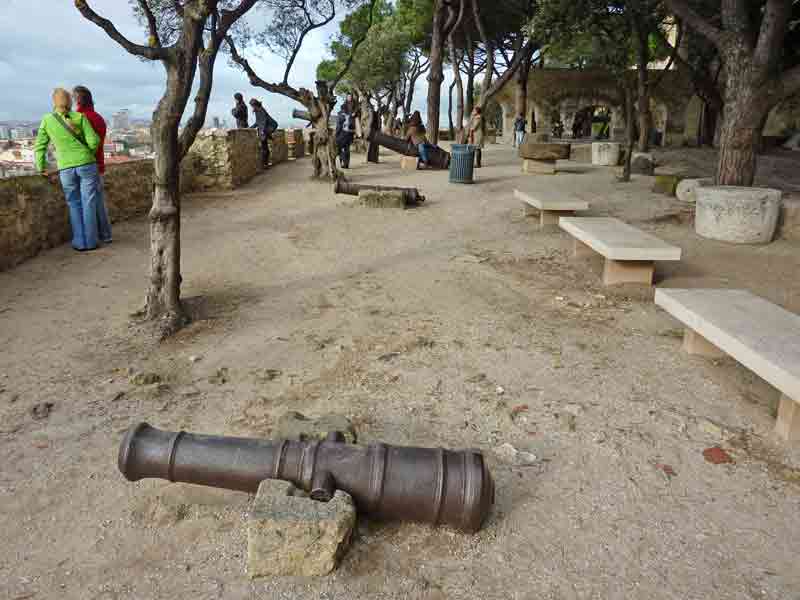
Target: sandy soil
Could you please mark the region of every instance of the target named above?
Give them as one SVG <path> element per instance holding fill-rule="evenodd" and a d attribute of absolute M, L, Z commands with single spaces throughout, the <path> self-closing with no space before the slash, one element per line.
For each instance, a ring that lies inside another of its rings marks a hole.
<path fill-rule="evenodd" d="M 774 439 L 774 390 L 730 359 L 711 361 L 680 353 L 680 326 L 640 292 L 601 288 L 597 262 L 574 262 L 567 235 L 540 232 L 512 198 L 514 186 L 549 193 L 572 192 L 592 202 L 595 215 L 615 215 L 684 248 L 685 261 L 658 268 L 659 285 L 745 287 L 800 314 L 800 254 L 797 243 L 781 239 L 766 247 L 729 246 L 695 237 L 687 213 L 675 200 L 649 193 L 649 177 L 618 185 L 609 170 L 573 165 L 570 172 L 552 177 L 523 176 L 509 148 L 491 146 L 475 186 L 448 185 L 445 173 L 401 173 L 396 156 L 370 167 L 354 156 L 353 181 L 419 184 L 429 200 L 422 208 L 404 211 L 358 208 L 308 179 L 310 163 L 282 164 L 238 192 L 195 196 L 184 206 L 184 293 L 198 319 L 170 342 L 155 346 L 137 333 L 129 318 L 143 299 L 147 262 L 147 229 L 144 220 L 116 225 L 114 246 L 84 256 L 58 247 L 0 277 L 0 598 L 124 599 L 185 598 L 376 599 L 800 599 L 800 449 Z M 473 536 L 412 524 L 380 524 L 361 519 L 355 542 L 335 575 L 317 580 L 249 580 L 244 573 L 248 495 L 152 481 L 128 484 L 115 469 L 121 433 L 141 419 L 163 428 L 267 436 L 287 409 L 313 416 L 333 411 L 353 419 L 361 441 L 484 449 L 497 484 L 497 504 L 483 531 Z M 504 442 L 537 455 L 534 466 L 514 467 L 494 452 Z M 717 466 L 704 460 L 703 449 L 718 445 L 731 453 L 735 463 Z M 137 387 L 130 379 L 139 373 L 156 373 L 161 382 Z M 34 419 L 33 406 L 52 401 L 50 415 Z"/>

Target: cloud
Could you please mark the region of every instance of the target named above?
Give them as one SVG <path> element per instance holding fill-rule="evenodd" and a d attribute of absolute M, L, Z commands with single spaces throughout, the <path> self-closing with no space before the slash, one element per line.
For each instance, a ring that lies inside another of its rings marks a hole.
<path fill-rule="evenodd" d="M 51 109 L 50 98 L 52 89 L 58 86 L 71 87 L 80 83 L 92 89 L 99 111 L 108 117 L 117 110 L 128 109 L 135 118 L 150 118 L 164 88 L 165 78 L 162 66 L 128 54 L 99 28 L 82 17 L 72 2 L 63 0 L 0 0 L 0 88 L 5 91 L 0 108 L 0 120 L 38 120 Z M 217 61 L 212 97 L 209 104 L 208 123 L 214 116 L 231 121 L 232 94 L 240 90 L 246 97 L 259 97 L 281 124 L 291 122 L 291 110 L 302 107 L 290 99 L 251 86 L 242 72 L 228 63 L 227 57 L 220 55 Z M 314 84 L 317 63 L 325 56 L 327 43 L 339 25 L 337 21 L 309 35 L 293 68 L 290 83 L 311 88 Z M 128 2 L 124 0 L 89 0 L 94 10 L 113 21 L 118 29 L 131 40 L 144 40 L 144 30 L 134 17 Z M 281 80 L 285 67 L 283 59 L 267 53 L 256 54 L 248 49 L 246 55 L 257 72 L 266 80 Z M 421 81 L 417 85 L 414 108 L 424 111 L 427 82 Z M 254 25 L 264 21 L 265 14 L 257 12 L 250 17 Z M 446 123 L 446 98 L 443 98 L 443 124 Z M 448 89 L 445 81 L 443 93 Z"/>

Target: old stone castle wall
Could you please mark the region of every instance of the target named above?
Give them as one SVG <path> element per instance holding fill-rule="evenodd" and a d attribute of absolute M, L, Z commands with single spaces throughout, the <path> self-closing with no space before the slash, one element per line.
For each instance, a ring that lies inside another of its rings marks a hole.
<path fill-rule="evenodd" d="M 26 176 L 0 180 L 0 271 L 14 266 L 46 249 L 66 243 L 71 237 L 66 204 L 60 184 L 51 182 L 39 176 Z M 183 192 L 207 190 L 228 190 L 241 186 L 260 172 L 259 142 L 255 130 L 202 131 L 182 165 L 181 188 Z M 117 222 L 146 214 L 151 206 L 152 196 L 153 160 L 138 160 L 108 166 L 105 178 L 105 198 L 112 222 Z M 284 134 L 274 141 L 274 151 L 281 161 L 289 154 Z"/>

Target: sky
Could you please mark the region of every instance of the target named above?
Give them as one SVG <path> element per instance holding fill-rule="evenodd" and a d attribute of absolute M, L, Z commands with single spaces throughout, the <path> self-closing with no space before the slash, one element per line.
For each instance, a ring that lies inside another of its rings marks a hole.
<path fill-rule="evenodd" d="M 164 89 L 165 75 L 161 64 L 142 60 L 129 54 L 107 36 L 103 30 L 83 18 L 71 0 L 0 0 L 0 88 L 4 92 L 0 100 L 0 121 L 15 120 L 37 121 L 50 110 L 52 88 L 59 87 L 70 89 L 76 85 L 85 85 L 92 90 L 98 112 L 110 119 L 111 114 L 121 109 L 128 109 L 133 117 L 149 119 Z M 216 116 L 231 123 L 232 94 L 240 90 L 247 98 L 256 97 L 262 100 L 270 113 L 283 125 L 291 123 L 291 110 L 303 107 L 287 98 L 251 86 L 242 71 L 229 65 L 226 56 L 220 55 L 217 59 L 212 93 L 206 125 Z M 339 26 L 334 22 L 308 36 L 292 70 L 290 83 L 298 86 L 313 87 L 317 63 L 325 57 L 327 44 Z M 113 21 L 118 29 L 132 41 L 145 44 L 145 31 L 134 17 L 127 0 L 88 0 L 91 7 L 99 14 Z M 281 80 L 284 69 L 283 58 L 265 53 L 259 56 L 249 49 L 245 54 L 256 72 L 265 80 Z M 418 84 L 414 109 L 424 108 L 425 80 Z M 248 16 L 254 25 L 266 17 L 258 11 Z"/>

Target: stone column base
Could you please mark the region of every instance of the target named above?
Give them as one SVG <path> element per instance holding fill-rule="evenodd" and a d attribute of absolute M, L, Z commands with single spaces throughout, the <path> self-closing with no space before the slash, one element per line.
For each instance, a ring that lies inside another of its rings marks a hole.
<path fill-rule="evenodd" d="M 547 174 L 551 175 L 556 174 L 556 160 L 551 161 L 528 159 L 523 159 L 522 172 L 530 174 Z"/>
<path fill-rule="evenodd" d="M 654 263 L 651 261 L 618 261 L 605 258 L 603 274 L 603 284 L 607 286 L 621 284 L 637 284 L 652 285 L 654 270 Z"/>
<path fill-rule="evenodd" d="M 779 401 L 778 414 L 775 429 L 776 434 L 782 439 L 786 441 L 796 441 L 800 440 L 800 404 L 799 404 L 784 394 L 782 394 Z"/>
<path fill-rule="evenodd" d="M 573 258 L 577 259 L 590 258 L 596 254 L 594 250 L 590 247 L 579 240 L 575 238 L 573 241 Z"/>
<path fill-rule="evenodd" d="M 418 157 L 412 157 L 402 156 L 400 162 L 400 168 L 403 170 L 410 170 L 417 171 Z"/>
<path fill-rule="evenodd" d="M 692 329 L 686 328 L 684 332 L 683 342 L 682 346 L 683 350 L 689 354 L 702 356 L 710 358 L 722 358 L 727 354 L 698 333 Z"/>

